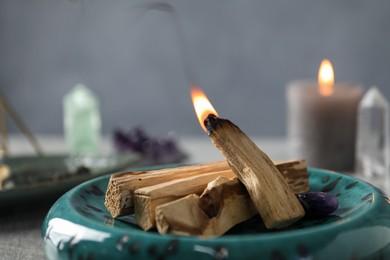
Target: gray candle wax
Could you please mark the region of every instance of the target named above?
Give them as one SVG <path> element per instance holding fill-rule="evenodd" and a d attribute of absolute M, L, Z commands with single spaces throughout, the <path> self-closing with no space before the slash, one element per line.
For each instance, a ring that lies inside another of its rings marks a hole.
<path fill-rule="evenodd" d="M 293 81 L 287 87 L 288 138 L 291 144 L 294 156 L 305 158 L 310 166 L 341 171 L 353 171 L 354 163 L 357 110 L 358 103 L 362 97 L 363 91 L 360 86 L 348 83 L 343 83 L 335 84 L 333 94 L 329 96 L 321 96 L 318 91 L 317 83 L 313 81 Z"/>

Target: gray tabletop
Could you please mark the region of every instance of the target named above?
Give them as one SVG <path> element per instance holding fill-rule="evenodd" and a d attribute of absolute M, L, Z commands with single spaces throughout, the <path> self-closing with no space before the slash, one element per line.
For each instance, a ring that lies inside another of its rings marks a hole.
<path fill-rule="evenodd" d="M 8 260 L 9 259 L 43 259 L 45 258 L 40 236 L 40 232 L 43 220 L 54 201 L 36 201 L 26 204 L 22 204 L 15 206 L 8 206 L 0 208 L 0 259 Z"/>

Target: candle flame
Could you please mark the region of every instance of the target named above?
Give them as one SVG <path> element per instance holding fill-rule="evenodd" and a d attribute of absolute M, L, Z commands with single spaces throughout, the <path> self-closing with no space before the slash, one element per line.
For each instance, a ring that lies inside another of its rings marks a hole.
<path fill-rule="evenodd" d="M 195 87 L 191 87 L 191 93 L 192 99 L 197 117 L 198 117 L 199 122 L 203 129 L 207 132 L 207 130 L 204 124 L 204 120 L 206 119 L 208 115 L 212 114 L 216 116 L 218 116 L 216 110 L 215 110 L 205 94 L 201 89 Z"/>
<path fill-rule="evenodd" d="M 332 65 L 330 61 L 326 59 L 324 59 L 321 63 L 318 74 L 318 81 L 319 93 L 323 96 L 329 96 L 333 94 L 334 90 L 333 91 L 334 79 L 334 73 Z"/>

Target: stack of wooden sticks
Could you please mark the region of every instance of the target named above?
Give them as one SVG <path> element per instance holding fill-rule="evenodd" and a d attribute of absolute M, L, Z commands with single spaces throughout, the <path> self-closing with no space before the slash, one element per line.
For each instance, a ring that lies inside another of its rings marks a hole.
<path fill-rule="evenodd" d="M 110 179 L 107 190 L 105 204 L 111 215 L 115 218 L 134 213 L 139 226 L 145 230 L 156 228 L 161 234 L 170 233 L 185 235 L 206 236 L 219 236 L 223 234 L 235 225 L 248 219 L 257 214 L 256 208 L 244 185 L 237 178 L 226 161 L 209 163 L 143 172 L 129 172 L 113 174 Z M 284 178 L 293 192 L 298 193 L 307 192 L 309 188 L 307 166 L 304 160 L 275 163 L 275 166 Z M 278 191 L 268 190 L 271 194 Z"/>

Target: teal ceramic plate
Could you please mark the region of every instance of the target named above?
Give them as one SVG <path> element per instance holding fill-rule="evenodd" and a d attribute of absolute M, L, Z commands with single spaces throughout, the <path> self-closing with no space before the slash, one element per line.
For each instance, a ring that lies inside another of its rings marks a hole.
<path fill-rule="evenodd" d="M 129 167 L 139 160 L 135 154 L 127 155 L 118 155 L 85 157 L 69 157 L 64 155 L 48 156 L 28 156 L 8 157 L 1 161 L 1 164 L 6 164 L 11 173 L 9 177 L 5 179 L 0 178 L 0 206 L 14 205 L 16 203 L 21 202 L 26 203 L 26 200 L 31 200 L 44 197 L 57 196 L 57 198 L 68 190 L 85 181 L 111 172 L 121 170 Z"/>
<path fill-rule="evenodd" d="M 345 175 L 323 170 L 310 168 L 309 173 L 310 191 L 326 191 L 337 196 L 339 200 L 339 209 L 331 216 L 321 219 L 303 219 L 286 230 L 267 232 L 257 218 L 238 225 L 222 237 L 209 239 L 171 235 L 160 235 L 155 232 L 144 232 L 131 222 L 131 217 L 123 220 L 115 220 L 111 218 L 104 205 L 104 198 L 109 176 L 105 176 L 91 180 L 80 185 L 68 192 L 57 201 L 49 212 L 43 224 L 42 236 L 46 254 L 49 259 L 176 259 L 372 259 L 390 259 L 390 199 L 379 190 L 361 180 Z"/>

